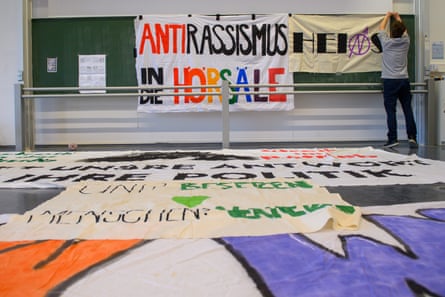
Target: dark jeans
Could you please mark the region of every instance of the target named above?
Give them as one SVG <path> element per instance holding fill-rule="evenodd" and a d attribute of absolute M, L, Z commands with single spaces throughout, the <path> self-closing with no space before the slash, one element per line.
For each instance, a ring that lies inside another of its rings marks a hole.
<path fill-rule="evenodd" d="M 394 141 L 398 139 L 397 132 L 397 125 L 396 110 L 397 100 L 399 99 L 405 118 L 407 135 L 409 139 L 416 139 L 417 133 L 416 124 L 414 118 L 411 104 L 412 98 L 410 87 L 410 83 L 408 79 L 383 79 L 383 86 L 384 102 L 387 118 L 387 125 L 388 131 L 387 136 L 389 141 Z"/>

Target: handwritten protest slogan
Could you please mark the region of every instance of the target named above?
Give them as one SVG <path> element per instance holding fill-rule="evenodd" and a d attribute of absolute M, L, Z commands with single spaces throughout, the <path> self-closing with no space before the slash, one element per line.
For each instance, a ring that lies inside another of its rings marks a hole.
<path fill-rule="evenodd" d="M 381 71 L 381 56 L 371 41 L 371 36 L 378 31 L 382 16 L 346 15 L 330 16 L 322 15 L 293 15 L 289 20 L 289 71 L 296 72 L 333 73 L 364 72 Z"/>
<path fill-rule="evenodd" d="M 414 155 L 403 155 L 367 147 L 357 148 L 281 149 L 193 151 L 135 151 L 113 152 L 109 151 L 83 152 L 66 152 L 0 153 L 0 187 L 18 187 L 65 187 L 74 183 L 99 181 L 104 182 L 184 181 L 199 181 L 203 180 L 224 181 L 240 181 L 256 179 L 266 180 L 281 179 L 290 180 L 304 180 L 322 186 L 373 185 L 406 184 L 429 184 L 445 181 L 445 162 L 424 159 Z"/>
<path fill-rule="evenodd" d="M 243 91 L 247 93 L 231 95 L 229 101 L 231 111 L 254 110 L 290 110 L 294 108 L 293 95 L 279 94 L 252 94 L 247 92 L 272 91 L 280 91 L 279 86 L 260 87 L 260 85 L 293 84 L 293 72 L 330 73 L 348 73 L 380 71 L 381 56 L 371 41 L 371 37 L 377 30 L 383 16 L 363 15 L 344 15 L 340 16 L 275 14 L 273 15 L 256 15 L 216 16 L 193 15 L 157 16 L 149 15 L 137 17 L 135 21 L 135 36 L 136 72 L 138 84 L 142 89 L 138 102 L 138 112 L 149 112 L 217 111 L 221 110 L 221 95 L 210 94 L 221 91 L 218 87 L 223 80 L 238 85 L 247 85 L 244 88 L 236 87 L 233 91 Z M 161 86 L 199 86 L 195 90 L 188 88 L 173 90 L 178 95 L 166 96 L 155 95 L 166 90 Z M 205 85 L 216 86 L 208 88 L 200 87 Z M 259 85 L 254 87 L 248 85 Z"/>
<path fill-rule="evenodd" d="M 81 183 L 71 186 L 57 197 L 24 214 L 13 217 L 9 223 L 0 229 L 0 241 L 43 239 L 103 239 L 208 238 L 227 236 L 248 236 L 286 233 L 313 232 L 321 229 L 331 221 L 334 229 L 358 229 L 361 213 L 359 209 L 346 203 L 337 195 L 304 181 L 273 180 L 269 181 L 254 180 L 241 182 L 132 182 L 118 183 L 96 182 Z"/>
<path fill-rule="evenodd" d="M 135 18 L 136 52 L 136 70 L 138 85 L 142 87 L 199 85 L 220 85 L 223 80 L 242 85 L 253 84 L 292 84 L 292 75 L 288 70 L 288 15 L 259 15 L 254 18 L 250 15 L 222 16 L 218 19 L 213 16 L 195 15 L 156 16 L 152 15 Z M 210 95 L 156 96 L 156 93 L 165 91 L 161 88 L 146 88 L 139 97 L 138 112 L 145 112 L 221 111 L 221 96 Z M 231 111 L 244 110 L 293 110 L 293 96 L 282 94 L 259 95 L 254 93 L 244 95 L 233 95 L 230 99 L 230 107 Z M 196 90 L 204 93 L 219 92 L 219 88 L 203 88 Z M 192 93 L 191 87 L 174 91 L 177 93 Z M 261 89 L 245 87 L 235 91 L 257 91 Z M 269 87 L 265 90 L 276 91 L 276 87 Z"/>
<path fill-rule="evenodd" d="M 345 204 L 337 195 L 326 192 L 322 185 L 385 185 L 406 184 L 417 185 L 444 182 L 444 162 L 397 154 L 367 147 L 349 149 L 337 148 L 183 151 L 60 152 L 0 153 L 0 187 L 67 187 L 59 196 L 20 216 L 9 216 L 10 220 L 0 227 L 1 257 L 0 291 L 2 296 L 58 295 L 63 296 L 115 296 L 129 294 L 141 296 L 152 291 L 155 295 L 220 296 L 234 295 L 253 296 L 312 296 L 316 293 L 343 296 L 351 292 L 351 283 L 360 284 L 353 289 L 361 296 L 368 296 L 371 289 L 378 296 L 445 295 L 443 273 L 445 265 L 442 259 L 445 215 L 444 202 L 422 193 L 421 203 L 362 207 Z M 231 236 L 208 239 L 204 238 L 176 239 L 180 236 L 193 236 L 211 231 L 203 225 L 213 226 L 212 234 L 235 231 L 241 233 L 262 221 L 261 229 L 273 225 L 288 230 L 298 221 L 308 226 L 314 216 L 322 221 L 330 214 L 341 217 L 339 221 L 331 217 L 320 231 L 299 234 L 289 233 L 261 236 Z M 175 233 L 177 237 L 158 239 L 111 239 L 126 236 L 128 231 L 146 236 L 167 236 Z M 355 230 L 344 222 L 358 214 L 362 215 Z M 69 239 L 29 240 L 33 238 L 59 237 L 59 231 Z M 103 240 L 72 240 L 72 238 L 93 238 L 93 234 Z M 348 230 L 332 230 L 339 222 Z"/>

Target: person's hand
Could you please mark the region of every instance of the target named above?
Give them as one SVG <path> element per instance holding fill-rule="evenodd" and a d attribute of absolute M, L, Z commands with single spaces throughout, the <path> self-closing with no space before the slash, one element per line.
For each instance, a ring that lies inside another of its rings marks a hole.
<path fill-rule="evenodd" d="M 381 22 L 379 26 L 379 30 L 385 30 L 386 27 L 388 22 L 389 22 L 391 17 L 393 14 L 392 12 L 388 11 L 385 16 Z"/>
<path fill-rule="evenodd" d="M 398 12 L 395 12 L 391 15 L 393 16 L 395 20 L 400 21 L 401 21 L 401 18 Z"/>

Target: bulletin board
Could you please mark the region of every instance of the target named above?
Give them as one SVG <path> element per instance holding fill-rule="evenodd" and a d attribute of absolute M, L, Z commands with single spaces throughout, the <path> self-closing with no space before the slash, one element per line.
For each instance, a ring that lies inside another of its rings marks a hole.
<path fill-rule="evenodd" d="M 134 55 L 135 34 L 134 29 L 134 17 L 100 17 L 96 18 L 66 18 L 44 19 L 34 19 L 32 25 L 33 87 L 74 87 L 78 85 L 78 55 L 106 55 L 106 86 L 137 86 L 136 77 Z M 48 71 L 48 59 L 57 59 L 57 71 Z"/>

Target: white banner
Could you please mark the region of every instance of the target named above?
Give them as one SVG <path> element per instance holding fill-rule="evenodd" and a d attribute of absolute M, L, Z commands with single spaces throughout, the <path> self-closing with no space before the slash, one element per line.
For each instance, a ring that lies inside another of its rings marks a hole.
<path fill-rule="evenodd" d="M 200 151 L 136 151 L 118 152 L 108 151 L 82 152 L 60 152 L 4 153 L 0 154 L 0 186 L 9 188 L 20 187 L 66 187 L 73 183 L 98 181 L 115 182 L 132 181 L 136 182 L 155 181 L 197 181 L 206 180 L 223 181 L 284 178 L 289 180 L 302 179 L 321 186 L 381 185 L 400 184 L 428 184 L 445 181 L 445 162 L 420 158 L 415 155 L 402 155 L 368 147 L 366 148 L 334 148 L 288 149 L 228 150 Z"/>
<path fill-rule="evenodd" d="M 288 70 L 288 15 L 259 15 L 254 17 L 250 15 L 224 16 L 219 17 L 198 15 L 194 16 L 181 15 L 169 16 L 141 16 L 135 20 L 136 42 L 136 66 L 138 85 L 142 87 L 148 87 L 139 98 L 138 111 L 145 112 L 221 111 L 221 95 L 206 95 L 201 93 L 215 93 L 219 88 L 203 88 L 195 89 L 187 88 L 173 91 L 177 93 L 201 92 L 200 95 L 155 96 L 155 93 L 170 91 L 161 89 L 152 89 L 157 86 L 210 85 L 220 86 L 223 80 L 242 85 L 277 84 L 292 84 L 292 74 Z M 293 96 L 282 94 L 243 94 L 230 97 L 230 107 L 231 111 L 250 110 L 293 110 Z M 255 87 L 235 88 L 239 91 L 281 91 L 278 87 L 259 88 Z"/>
<path fill-rule="evenodd" d="M 381 71 L 381 55 L 376 52 L 376 49 L 371 40 L 372 34 L 377 33 L 382 16 L 353 15 L 338 15 L 334 16 L 314 15 L 294 15 L 289 20 L 289 71 L 294 72 L 329 73 L 368 72 Z"/>
<path fill-rule="evenodd" d="M 16 215 L 4 226 L 0 229 L 0 241 L 51 239 L 99 239 L 214 238 L 225 236 L 252 236 L 289 233 L 302 233 L 319 231 L 331 220 L 333 229 L 357 229 L 361 218 L 360 209 L 344 202 L 338 194 L 331 194 L 326 189 L 315 186 L 302 180 L 291 181 L 275 179 L 238 182 L 216 182 L 211 181 L 191 182 L 125 182 L 119 183 L 93 182 L 81 183 L 70 187 L 64 192 L 23 215 Z"/>

